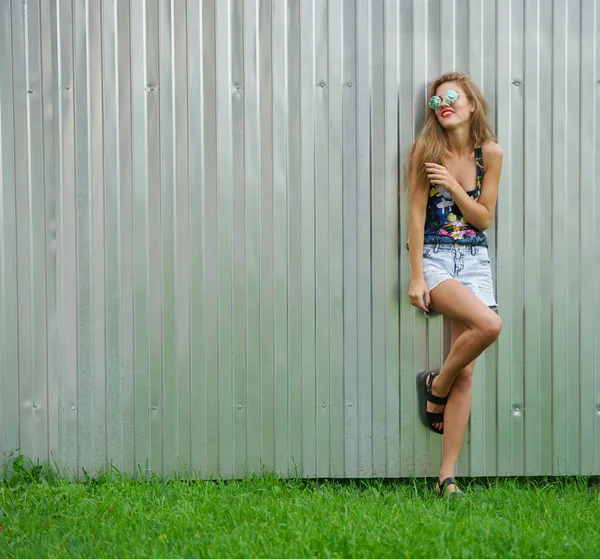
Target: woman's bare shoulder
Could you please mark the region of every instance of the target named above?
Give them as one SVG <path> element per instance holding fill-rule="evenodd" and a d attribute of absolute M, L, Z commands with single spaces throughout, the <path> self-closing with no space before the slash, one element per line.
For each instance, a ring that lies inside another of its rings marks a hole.
<path fill-rule="evenodd" d="M 489 158 L 497 160 L 501 160 L 503 155 L 503 151 L 500 145 L 492 140 L 487 140 L 482 146 L 483 153 L 484 159 Z"/>

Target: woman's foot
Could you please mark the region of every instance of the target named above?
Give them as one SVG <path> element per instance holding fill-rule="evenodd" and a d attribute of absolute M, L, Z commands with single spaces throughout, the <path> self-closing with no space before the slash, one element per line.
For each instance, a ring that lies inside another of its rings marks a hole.
<path fill-rule="evenodd" d="M 464 493 L 459 490 L 457 486 L 456 482 L 453 477 L 446 477 L 442 482 L 440 477 L 436 484 L 436 490 L 437 494 L 441 497 L 447 496 L 464 497 Z"/>
<path fill-rule="evenodd" d="M 438 379 L 438 373 L 429 373 L 426 378 L 426 389 L 428 389 L 432 395 L 438 398 L 445 398 L 448 396 L 440 393 L 436 390 L 436 382 Z M 438 404 L 428 400 L 426 410 L 427 412 L 437 414 L 443 414 L 445 410 L 446 404 Z M 432 425 L 437 432 L 443 433 L 443 420 L 438 422 L 432 423 Z"/>

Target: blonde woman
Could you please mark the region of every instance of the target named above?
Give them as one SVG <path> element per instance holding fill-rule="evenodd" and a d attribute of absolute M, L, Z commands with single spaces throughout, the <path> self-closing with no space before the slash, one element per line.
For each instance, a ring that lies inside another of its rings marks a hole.
<path fill-rule="evenodd" d="M 494 140 L 487 117 L 487 103 L 474 83 L 463 73 L 447 73 L 434 80 L 430 90 L 429 107 L 424 126 L 411 150 L 407 171 L 410 193 L 410 220 L 408 238 L 411 278 L 408 296 L 411 304 L 429 315 L 432 310 L 449 318 L 451 322 L 451 350 L 440 372 L 425 371 L 417 376 L 417 387 L 421 419 L 430 430 L 443 435 L 442 463 L 436 489 L 440 496 L 460 493 L 454 480 L 455 470 L 471 410 L 471 381 L 476 358 L 498 338 L 502 327 L 495 300 L 485 231 L 491 224 L 496 206 L 503 154 L 500 147 Z"/>

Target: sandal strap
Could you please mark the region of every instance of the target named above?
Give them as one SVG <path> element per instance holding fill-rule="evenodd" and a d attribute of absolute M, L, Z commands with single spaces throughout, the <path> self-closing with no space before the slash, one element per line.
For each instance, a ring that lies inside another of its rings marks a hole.
<path fill-rule="evenodd" d="M 432 387 L 433 379 L 440 373 L 430 373 L 427 379 L 425 387 L 426 389 L 426 400 L 432 403 L 439 405 L 444 405 L 447 403 L 448 395 L 444 397 L 437 396 L 432 393 Z"/>
<path fill-rule="evenodd" d="M 426 396 L 427 401 L 428 401 L 435 404 L 441 405 L 445 405 L 447 402 L 448 396 L 444 397 L 439 397 L 434 395 L 429 391 L 427 391 Z"/>
<path fill-rule="evenodd" d="M 440 497 L 441 497 L 445 496 L 445 492 L 447 487 L 452 484 L 456 485 L 456 480 L 452 477 L 447 477 L 444 481 L 440 483 L 439 479 L 438 481 L 439 487 L 439 493 Z"/>
<path fill-rule="evenodd" d="M 426 412 L 427 417 L 430 422 L 433 423 L 438 423 L 443 422 L 444 418 L 444 414 L 442 413 Z"/>

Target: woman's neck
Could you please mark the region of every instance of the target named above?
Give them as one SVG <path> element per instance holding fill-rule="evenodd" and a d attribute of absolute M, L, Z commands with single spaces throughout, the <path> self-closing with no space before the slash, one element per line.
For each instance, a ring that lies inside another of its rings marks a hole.
<path fill-rule="evenodd" d="M 473 146 L 469 127 L 467 126 L 447 131 L 448 141 L 448 150 L 454 155 L 458 155 L 458 156 L 470 154 L 473 150 Z"/>

